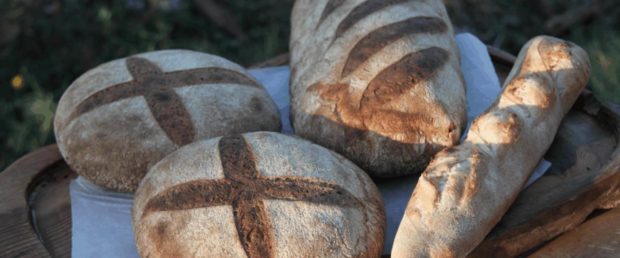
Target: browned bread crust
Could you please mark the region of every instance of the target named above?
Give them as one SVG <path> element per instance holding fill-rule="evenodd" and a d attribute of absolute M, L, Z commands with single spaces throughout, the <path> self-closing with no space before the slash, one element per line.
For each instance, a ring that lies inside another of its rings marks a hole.
<path fill-rule="evenodd" d="M 275 105 L 261 85 L 244 71 L 241 67 L 222 58 L 206 54 L 183 50 L 167 50 L 141 54 L 103 64 L 85 73 L 70 86 L 60 100 L 54 123 L 56 136 L 60 150 L 68 164 L 80 175 L 101 186 L 123 192 L 131 192 L 135 190 L 148 168 L 165 156 L 179 147 L 200 139 L 213 137 L 231 133 L 265 130 L 280 131 L 279 113 Z"/>
<path fill-rule="evenodd" d="M 165 158 L 151 169 L 136 193 L 133 214 L 133 220 L 138 248 L 142 257 L 247 257 L 251 258 L 274 257 L 378 257 L 382 250 L 384 226 L 384 213 L 381 198 L 375 185 L 363 171 L 337 154 L 303 140 L 275 133 L 259 132 L 212 139 L 189 145 Z"/>
<path fill-rule="evenodd" d="M 341 153 L 363 168 L 373 177 L 390 177 L 421 172 L 436 152 L 457 142 L 466 119 L 465 86 L 460 70 L 458 49 L 453 38 L 453 31 L 443 3 L 439 0 L 414 1 L 408 0 L 358 0 L 354 1 L 332 0 L 297 0 L 292 15 L 291 58 L 292 72 L 291 77 L 292 119 L 296 134 Z"/>

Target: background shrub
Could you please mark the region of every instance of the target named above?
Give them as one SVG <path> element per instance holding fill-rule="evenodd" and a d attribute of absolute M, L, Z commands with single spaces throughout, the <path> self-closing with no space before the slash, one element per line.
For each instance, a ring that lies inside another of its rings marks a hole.
<path fill-rule="evenodd" d="M 184 48 L 220 55 L 244 65 L 249 65 L 288 51 L 289 18 L 293 0 L 147 0 L 104 1 L 84 0 L 0 0 L 0 117 L 0 171 L 24 153 L 54 141 L 52 124 L 54 111 L 62 93 L 79 75 L 103 62 L 142 52 L 170 48 Z M 549 34 L 575 41 L 589 51 L 593 64 L 593 76 L 590 86 L 601 100 L 620 102 L 620 92 L 618 72 L 620 68 L 620 35 L 616 28 L 620 26 L 620 6 L 613 0 L 545 0 L 446 0 L 454 24 L 458 31 L 469 31 L 477 35 L 487 43 L 515 53 L 534 35 Z M 213 3 L 221 8 L 210 15 L 205 10 L 213 10 Z"/>

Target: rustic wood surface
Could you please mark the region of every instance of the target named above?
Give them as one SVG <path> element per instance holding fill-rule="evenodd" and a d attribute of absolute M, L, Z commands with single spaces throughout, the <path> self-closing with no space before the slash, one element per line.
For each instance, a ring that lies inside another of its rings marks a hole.
<path fill-rule="evenodd" d="M 535 258 L 552 257 L 581 257 L 586 258 L 595 257 L 599 258 L 620 256 L 620 208 L 616 208 L 599 216 L 587 221 L 575 229 L 559 237 L 530 256 Z"/>
<path fill-rule="evenodd" d="M 496 66 L 500 66 L 502 68 L 508 68 L 508 73 L 516 61 L 517 57 L 507 52 L 493 46 L 487 45 L 487 50 L 489 53 L 491 57 L 492 61 Z M 506 76 L 502 77 L 505 78 Z"/>
<path fill-rule="evenodd" d="M 516 256 L 537 247 L 582 223 L 595 209 L 616 207 L 620 202 L 620 153 L 618 143 L 620 126 L 617 113 L 599 104 L 589 92 L 584 92 L 573 109 L 563 122 L 552 146 L 545 158 L 553 163 L 551 170 L 537 182 L 522 192 L 510 210 L 489 236 L 475 251 L 472 256 L 498 257 L 503 256 Z M 23 157 L 0 174 L 0 195 L 4 203 L 0 206 L 0 257 L 69 257 L 71 248 L 71 224 L 68 185 L 75 175 L 62 160 L 56 145 L 42 148 Z M 514 58 L 512 54 L 488 47 L 501 81 L 505 79 Z M 252 67 L 262 67 L 286 64 L 289 57 L 285 54 Z M 560 246 L 550 250 L 545 247 L 539 251 L 550 255 Z M 603 212 L 597 219 L 610 217 L 611 212 Z M 572 244 L 586 243 L 573 240 Z"/>
<path fill-rule="evenodd" d="M 63 162 L 59 162 L 54 165 L 46 169 L 45 174 L 38 177 L 39 182 L 32 191 L 30 200 L 32 215 L 33 213 L 32 222 L 35 225 L 40 238 L 52 257 L 71 257 L 71 208 L 69 194 L 69 184 L 77 175 Z"/>
<path fill-rule="evenodd" d="M 59 198 L 51 201 L 52 196 L 39 196 L 31 190 L 38 188 L 48 180 L 45 179 L 55 177 L 57 170 L 51 168 L 64 163 L 56 146 L 50 145 L 28 154 L 15 162 L 0 174 L 0 199 L 2 203 L 0 207 L 0 257 L 50 257 L 54 254 L 65 255 L 69 254 L 71 233 L 70 226 L 70 214 L 68 194 L 68 187 L 61 185 L 49 186 L 55 188 L 54 192 L 64 192 L 64 194 L 55 195 Z M 45 213 L 38 216 L 36 212 L 32 212 L 31 207 L 41 207 L 43 211 L 51 211 L 63 209 L 62 214 L 53 214 Z M 55 223 L 60 215 L 66 226 L 49 225 Z M 45 205 L 32 200 L 46 200 Z M 50 237 L 42 240 L 41 232 Z M 49 226 L 57 226 L 48 228 L 40 229 L 42 225 Z M 37 222 L 43 223 L 39 226 Z"/>
<path fill-rule="evenodd" d="M 287 65 L 289 61 L 289 55 L 288 53 L 284 53 L 276 56 L 272 58 L 257 64 L 255 64 L 249 67 L 251 69 L 262 68 L 274 66 L 278 66 Z"/>
<path fill-rule="evenodd" d="M 610 257 L 620 257 L 620 208 L 616 208 L 592 219 L 586 222 L 575 229 L 559 237 L 530 256 L 534 258 L 557 257 L 582 257 L 586 258 L 595 257 L 599 258 Z"/>

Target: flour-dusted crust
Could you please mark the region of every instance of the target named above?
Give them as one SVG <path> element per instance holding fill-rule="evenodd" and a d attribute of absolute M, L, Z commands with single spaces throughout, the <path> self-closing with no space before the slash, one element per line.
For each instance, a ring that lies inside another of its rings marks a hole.
<path fill-rule="evenodd" d="M 569 110 L 588 81 L 590 70 L 590 62 L 586 52 L 572 43 L 551 37 L 541 36 L 533 39 L 523 48 L 499 98 L 485 113 L 475 119 L 465 141 L 460 145 L 446 149 L 437 154 L 421 177 L 409 202 L 396 236 L 392 251 L 392 257 L 464 257 L 479 244 L 507 210 L 550 145 L 563 117 Z"/>
<path fill-rule="evenodd" d="M 457 142 L 466 120 L 465 85 L 460 69 L 458 49 L 454 40 L 452 26 L 441 0 L 296 0 L 292 14 L 291 57 L 292 72 L 291 76 L 292 118 L 295 133 L 305 138 L 339 152 L 364 169 L 373 177 L 390 177 L 421 172 L 434 154 L 440 150 Z"/>
<path fill-rule="evenodd" d="M 95 184 L 122 192 L 131 192 L 135 190 L 149 167 L 179 147 L 200 139 L 209 138 L 228 134 L 263 130 L 280 131 L 280 122 L 277 108 L 262 86 L 238 65 L 217 56 L 185 50 L 166 50 L 141 54 L 103 64 L 87 72 L 72 83 L 60 100 L 54 123 L 57 142 L 63 156 L 72 169 Z"/>
<path fill-rule="evenodd" d="M 166 157 L 151 169 L 136 192 L 133 213 L 133 224 L 138 248 L 142 257 L 247 257 L 251 258 L 288 257 L 377 257 L 381 254 L 385 222 L 382 200 L 376 187 L 366 174 L 352 163 L 333 152 L 304 140 L 275 133 L 259 132 L 209 139 L 186 146 Z"/>

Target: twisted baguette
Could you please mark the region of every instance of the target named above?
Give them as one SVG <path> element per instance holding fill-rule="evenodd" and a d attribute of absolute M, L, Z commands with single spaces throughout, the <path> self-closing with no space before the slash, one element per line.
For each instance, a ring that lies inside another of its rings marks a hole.
<path fill-rule="evenodd" d="M 572 43 L 546 36 L 540 36 L 529 41 L 522 50 L 498 100 L 483 114 L 474 121 L 466 139 L 461 145 L 443 150 L 435 157 L 421 177 L 409 202 L 396 236 L 392 251 L 392 257 L 464 257 L 479 244 L 507 210 L 516 197 L 537 164 L 551 144 L 562 119 L 587 83 L 590 71 L 589 59 L 585 51 Z"/>

